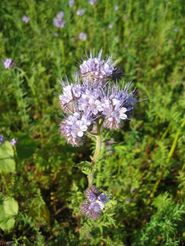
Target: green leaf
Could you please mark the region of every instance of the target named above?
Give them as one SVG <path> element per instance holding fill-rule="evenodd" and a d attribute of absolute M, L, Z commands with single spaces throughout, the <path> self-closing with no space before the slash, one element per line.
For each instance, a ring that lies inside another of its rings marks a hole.
<path fill-rule="evenodd" d="M 5 214 L 12 216 L 16 215 L 18 212 L 18 204 L 16 200 L 13 198 L 9 197 L 5 199 L 3 203 L 4 207 L 4 210 Z"/>
<path fill-rule="evenodd" d="M 92 163 L 87 161 L 83 161 L 75 165 L 75 167 L 78 167 L 83 173 L 87 175 L 91 172 L 92 172 Z"/>
<path fill-rule="evenodd" d="M 9 197 L 6 197 L 3 202 L 0 206 L 0 228 L 5 231 L 7 231 L 11 230 L 14 226 L 15 222 L 15 218 L 13 218 L 17 215 L 18 211 L 18 205 L 17 201 L 13 198 Z"/>
<path fill-rule="evenodd" d="M 0 220 L 0 227 L 3 231 L 7 231 L 11 230 L 14 226 L 15 222 L 15 219 L 13 218 L 6 218 L 1 222 Z"/>
<path fill-rule="evenodd" d="M 0 173 L 4 173 L 15 172 L 15 168 L 14 151 L 12 145 L 7 141 L 4 142 L 4 143 L 0 145 Z"/>

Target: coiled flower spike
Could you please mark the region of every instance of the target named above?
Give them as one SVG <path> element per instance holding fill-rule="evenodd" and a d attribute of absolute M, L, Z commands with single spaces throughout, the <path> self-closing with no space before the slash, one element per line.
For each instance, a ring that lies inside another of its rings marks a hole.
<path fill-rule="evenodd" d="M 81 212 L 87 216 L 88 217 L 95 220 L 96 219 L 100 216 L 103 210 L 105 205 L 108 201 L 108 197 L 103 193 L 99 192 L 99 190 L 94 186 L 92 186 L 86 190 L 85 195 L 87 199 L 87 200 L 84 201 L 81 206 Z"/>
<path fill-rule="evenodd" d="M 107 59 L 106 60 L 102 58 L 102 51 L 100 51 L 98 55 L 98 57 L 93 57 L 91 53 L 89 58 L 83 62 L 80 66 L 80 75 L 83 81 L 89 83 L 87 84 L 92 83 L 98 86 L 102 86 L 107 80 L 111 79 L 111 78 L 116 70 L 115 66 L 110 57 Z"/>

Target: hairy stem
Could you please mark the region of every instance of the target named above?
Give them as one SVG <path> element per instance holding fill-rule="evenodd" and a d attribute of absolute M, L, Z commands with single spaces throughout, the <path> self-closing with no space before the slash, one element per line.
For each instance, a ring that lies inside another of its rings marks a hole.
<path fill-rule="evenodd" d="M 91 187 L 93 183 L 94 173 L 95 165 L 99 158 L 101 153 L 102 140 L 101 137 L 101 127 L 102 123 L 100 122 L 98 122 L 97 125 L 97 135 L 95 136 L 96 140 L 95 145 L 95 149 L 93 157 L 91 158 L 92 162 L 91 163 L 92 167 L 92 171 L 89 173 L 87 179 L 88 177 L 88 187 Z"/>

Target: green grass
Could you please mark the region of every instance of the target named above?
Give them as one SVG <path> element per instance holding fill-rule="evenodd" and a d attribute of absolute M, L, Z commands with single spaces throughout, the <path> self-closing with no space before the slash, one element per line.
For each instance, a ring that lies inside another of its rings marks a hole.
<path fill-rule="evenodd" d="M 15 62 L 14 68 L 6 70 L 1 62 L 0 69 L 0 131 L 7 139 L 16 138 L 17 142 L 15 154 L 16 173 L 0 173 L 0 203 L 7 196 L 13 197 L 19 203 L 19 211 L 15 218 L 15 226 L 9 230 L 0 230 L 0 243 L 12 241 L 14 245 L 133 245 L 159 245 L 172 246 L 185 244 L 185 226 L 183 222 L 185 218 L 185 153 L 184 149 L 185 105 L 184 83 L 185 79 L 185 3 L 180 0 L 112 0 L 97 0 L 97 4 L 92 6 L 85 0 L 76 0 L 74 6 L 70 8 L 67 1 L 35 1 L 8 1 L 2 0 L 0 4 L 0 60 L 10 56 Z M 109 193 L 112 198 L 102 216 L 98 221 L 93 222 L 80 215 L 79 208 L 87 182 L 86 176 L 77 167 L 78 162 L 88 160 L 93 148 L 90 142 L 79 148 L 74 148 L 66 144 L 65 140 L 59 133 L 59 124 L 63 116 L 59 106 L 58 96 L 61 92 L 61 79 L 67 77 L 71 80 L 83 58 L 91 51 L 96 54 L 101 48 L 105 56 L 111 55 L 123 71 L 123 82 L 132 82 L 137 91 L 138 102 L 131 119 L 120 131 L 108 133 L 107 140 L 114 139 L 111 151 L 107 149 L 102 159 L 98 164 L 95 183 Z M 66 25 L 60 30 L 53 26 L 53 19 L 60 10 L 64 10 Z M 81 41 L 78 37 L 80 32 L 87 32 L 87 41 Z M 76 16 L 76 10 L 82 8 L 86 9 L 84 16 Z M 24 14 L 30 16 L 30 22 L 26 24 L 21 21 Z M 118 11 L 113 10 L 115 5 L 119 7 Z M 112 23 L 112 30 L 108 27 Z"/>

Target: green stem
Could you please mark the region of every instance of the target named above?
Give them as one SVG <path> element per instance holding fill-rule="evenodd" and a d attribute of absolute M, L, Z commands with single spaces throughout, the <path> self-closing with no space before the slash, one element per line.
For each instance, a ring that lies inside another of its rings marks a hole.
<path fill-rule="evenodd" d="M 97 124 L 97 135 L 95 136 L 96 140 L 95 145 L 95 149 L 93 157 L 91 158 L 92 162 L 91 161 L 92 170 L 88 175 L 88 187 L 91 187 L 93 184 L 94 173 L 95 165 L 97 162 L 100 156 L 101 152 L 102 141 L 101 136 L 101 127 L 102 123 L 100 122 L 99 122 Z"/>
<path fill-rule="evenodd" d="M 101 140 L 101 135 L 97 135 L 96 138 L 96 143 L 95 150 L 94 154 L 92 158 L 92 162 L 95 164 L 98 160 L 100 155 L 101 149 L 101 143 L 102 145 Z"/>

